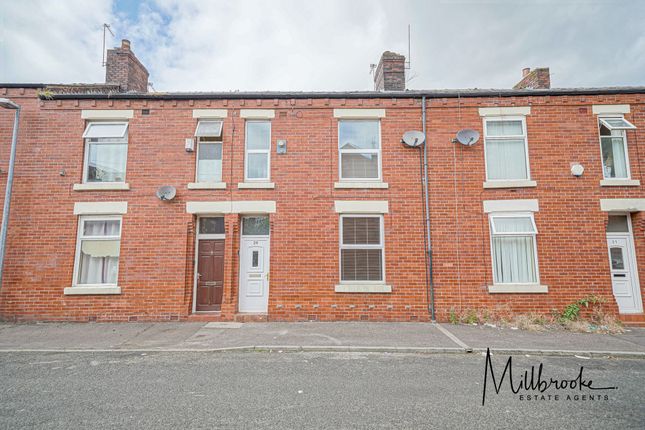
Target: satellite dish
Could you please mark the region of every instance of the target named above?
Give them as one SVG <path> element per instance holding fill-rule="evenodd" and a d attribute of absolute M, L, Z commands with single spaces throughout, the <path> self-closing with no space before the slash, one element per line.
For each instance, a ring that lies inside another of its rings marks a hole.
<path fill-rule="evenodd" d="M 405 145 L 412 147 L 416 147 L 422 145 L 425 141 L 425 136 L 423 132 L 419 131 L 411 130 L 413 131 L 408 131 L 403 134 L 402 141 Z"/>
<path fill-rule="evenodd" d="M 479 140 L 480 134 L 478 131 L 470 129 L 463 129 L 458 132 L 456 136 L 456 140 L 460 143 L 466 146 L 471 146 L 475 144 Z"/>
<path fill-rule="evenodd" d="M 176 193 L 176 191 L 175 187 L 171 186 L 167 185 L 169 186 L 163 186 L 159 188 L 156 192 L 156 196 L 161 200 L 163 201 L 167 201 L 171 200 L 175 197 Z"/>

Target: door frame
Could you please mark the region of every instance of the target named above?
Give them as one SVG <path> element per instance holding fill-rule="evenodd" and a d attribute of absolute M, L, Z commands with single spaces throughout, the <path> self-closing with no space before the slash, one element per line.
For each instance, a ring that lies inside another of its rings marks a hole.
<path fill-rule="evenodd" d="M 609 270 L 610 283 L 612 288 L 612 297 L 613 295 L 613 284 L 611 260 L 609 245 L 606 241 L 610 238 L 627 238 L 627 250 L 629 253 L 629 262 L 632 272 L 633 292 L 637 296 L 633 298 L 639 305 L 640 311 L 628 313 L 621 313 L 619 308 L 619 314 L 627 315 L 628 314 L 638 314 L 643 312 L 643 301 L 641 291 L 636 254 L 631 217 L 631 213 L 627 212 L 610 212 L 607 216 L 626 216 L 627 220 L 628 232 L 606 232 L 606 238 L 605 243 L 607 255 L 607 259 Z"/>
<path fill-rule="evenodd" d="M 267 254 L 268 264 L 267 273 L 268 277 L 267 284 L 267 307 L 266 312 L 259 312 L 268 314 L 268 304 L 271 276 L 270 277 L 271 263 L 270 264 L 271 257 L 271 219 L 268 214 L 247 214 L 240 217 L 240 245 L 238 255 L 238 286 L 237 313 L 246 313 L 240 310 L 241 288 L 243 281 L 242 260 L 241 258 L 243 239 L 266 239 L 268 243 Z M 267 217 L 269 220 L 269 233 L 266 235 L 243 235 L 243 223 L 242 219 L 248 217 Z M 247 312 L 251 314 L 255 312 Z"/>
<path fill-rule="evenodd" d="M 194 314 L 219 312 L 217 311 L 196 311 L 197 295 L 197 280 L 199 257 L 198 259 L 199 247 L 199 240 L 216 240 L 218 239 L 225 240 L 225 234 L 199 234 L 199 224 L 202 218 L 219 217 L 223 217 L 223 215 L 215 214 L 210 215 L 199 215 L 196 220 L 195 227 L 194 262 L 193 284 L 192 301 L 192 313 Z M 226 257 L 225 253 L 224 259 Z"/>

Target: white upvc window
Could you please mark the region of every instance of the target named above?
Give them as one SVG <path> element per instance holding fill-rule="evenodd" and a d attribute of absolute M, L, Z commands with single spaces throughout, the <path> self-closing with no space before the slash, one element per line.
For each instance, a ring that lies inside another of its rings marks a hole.
<path fill-rule="evenodd" d="M 499 213 L 490 215 L 491 247 L 494 284 L 539 284 L 539 279 L 536 238 L 537 230 L 532 213 Z"/>
<path fill-rule="evenodd" d="M 200 120 L 197 125 L 195 135 L 197 142 L 197 157 L 196 182 L 201 183 L 217 183 L 222 181 L 222 130 L 223 122 L 220 120 Z"/>
<path fill-rule="evenodd" d="M 81 216 L 79 220 L 74 274 L 73 287 L 94 287 L 117 286 L 120 248 L 121 228 L 121 216 Z"/>
<path fill-rule="evenodd" d="M 340 220 L 340 275 L 341 283 L 383 283 L 385 278 L 384 261 L 383 215 L 362 215 L 341 215 Z"/>
<path fill-rule="evenodd" d="M 84 132 L 83 137 L 85 141 L 84 166 L 83 173 L 83 183 L 124 183 L 125 179 L 128 147 L 128 122 L 89 122 Z"/>
<path fill-rule="evenodd" d="M 245 126 L 246 131 L 245 136 L 245 181 L 262 181 L 266 182 L 270 180 L 270 167 L 271 135 L 271 122 L 259 120 L 247 120 Z"/>
<path fill-rule="evenodd" d="M 530 180 L 530 169 L 529 165 L 526 123 L 524 116 L 505 116 L 501 117 L 484 117 L 484 136 L 486 173 L 487 181 Z"/>
<path fill-rule="evenodd" d="M 626 130 L 637 128 L 621 116 L 603 116 L 598 118 L 599 122 L 599 130 L 603 171 L 603 177 L 606 179 L 630 179 L 630 170 L 627 146 Z"/>
<path fill-rule="evenodd" d="M 339 159 L 340 181 L 381 181 L 382 175 L 381 170 L 381 133 L 379 120 L 339 120 L 338 125 Z"/>

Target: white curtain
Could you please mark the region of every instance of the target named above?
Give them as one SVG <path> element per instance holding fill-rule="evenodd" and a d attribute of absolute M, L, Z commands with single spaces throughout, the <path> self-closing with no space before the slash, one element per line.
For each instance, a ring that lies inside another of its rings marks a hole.
<path fill-rule="evenodd" d="M 487 172 L 489 180 L 504 179 L 528 179 L 526 164 L 525 141 L 521 140 L 486 140 L 486 146 Z"/>
<path fill-rule="evenodd" d="M 117 281 L 120 239 L 113 239 L 99 240 L 82 238 L 81 243 L 80 260 L 78 280 L 78 284 L 116 284 Z M 83 236 L 109 236 L 118 237 L 120 233 L 120 222 L 117 220 L 108 220 L 102 221 L 98 220 L 96 221 L 85 221 L 83 231 Z"/>
<path fill-rule="evenodd" d="M 627 178 L 627 169 L 625 153 L 624 146 L 624 142 L 622 138 L 612 138 L 612 148 L 614 164 L 614 177 L 619 178 Z"/>
<path fill-rule="evenodd" d="M 537 279 L 534 250 L 534 236 L 505 236 L 493 238 L 493 251 L 495 283 L 536 283 Z"/>
<path fill-rule="evenodd" d="M 205 143 L 201 142 L 199 149 L 199 157 L 197 171 L 198 171 L 197 178 L 198 182 L 220 182 L 222 177 L 222 143 Z"/>
<path fill-rule="evenodd" d="M 88 175 L 88 181 L 93 182 L 123 182 L 125 179 L 126 157 L 127 151 L 127 144 L 96 144 L 92 143 L 89 147 L 88 162 L 89 166 Z"/>

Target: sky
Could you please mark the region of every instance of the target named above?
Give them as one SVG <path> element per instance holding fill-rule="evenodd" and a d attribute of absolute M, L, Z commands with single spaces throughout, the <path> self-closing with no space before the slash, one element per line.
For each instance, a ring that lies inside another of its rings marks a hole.
<path fill-rule="evenodd" d="M 0 0 L 0 82 L 67 83 L 103 83 L 102 51 L 103 23 L 109 23 L 116 36 L 107 35 L 107 47 L 119 46 L 122 38 L 131 40 L 133 51 L 148 69 L 155 91 L 259 91 L 263 90 L 312 91 L 372 90 L 374 86 L 369 64 L 378 63 L 382 51 L 389 50 L 408 55 L 408 24 L 411 28 L 411 67 L 407 75 L 407 89 L 480 88 L 510 88 L 521 79 L 521 68 L 550 67 L 552 87 L 583 87 L 645 85 L 645 0 L 269 0 Z"/>

